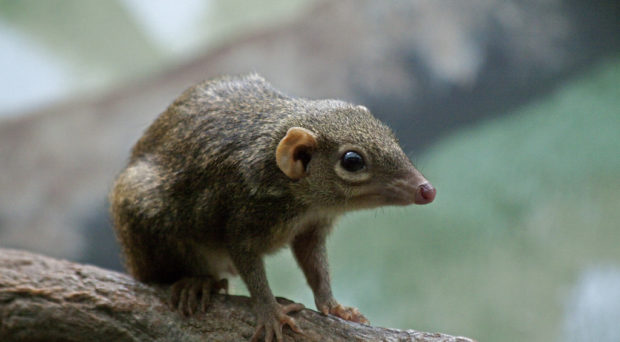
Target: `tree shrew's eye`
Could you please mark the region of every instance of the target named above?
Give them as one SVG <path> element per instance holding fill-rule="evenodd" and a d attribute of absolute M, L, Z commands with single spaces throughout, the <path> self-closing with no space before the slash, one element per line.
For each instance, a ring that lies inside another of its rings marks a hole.
<path fill-rule="evenodd" d="M 363 157 L 358 153 L 354 151 L 348 151 L 343 154 L 341 161 L 341 166 L 346 170 L 350 172 L 355 172 L 360 170 L 365 167 L 365 163 Z"/>

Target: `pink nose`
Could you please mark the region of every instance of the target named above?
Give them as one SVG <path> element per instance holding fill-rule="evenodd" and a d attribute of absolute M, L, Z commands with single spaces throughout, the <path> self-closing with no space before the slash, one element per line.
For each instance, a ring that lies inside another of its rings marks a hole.
<path fill-rule="evenodd" d="M 436 195 L 436 189 L 429 183 L 425 183 L 421 185 L 416 189 L 415 200 L 414 202 L 417 204 L 426 204 L 431 203 L 434 199 Z"/>

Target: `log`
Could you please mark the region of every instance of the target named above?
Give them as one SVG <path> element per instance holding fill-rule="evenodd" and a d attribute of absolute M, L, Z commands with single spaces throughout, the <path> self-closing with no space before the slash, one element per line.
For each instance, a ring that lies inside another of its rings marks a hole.
<path fill-rule="evenodd" d="M 186 317 L 170 309 L 167 303 L 169 288 L 165 286 L 144 284 L 127 275 L 96 267 L 52 258 L 24 251 L 0 248 L 0 341 L 165 341 L 247 341 L 252 335 L 256 323 L 248 297 L 219 294 L 215 295 L 207 311 Z M 411 330 L 398 330 L 363 325 L 324 315 L 309 309 L 292 314 L 304 334 L 297 334 L 288 329 L 284 328 L 286 341 L 380 341 L 471 342 L 471 339 L 436 333 L 428 333 Z M 291 302 L 282 298 L 277 299 L 282 303 Z"/>

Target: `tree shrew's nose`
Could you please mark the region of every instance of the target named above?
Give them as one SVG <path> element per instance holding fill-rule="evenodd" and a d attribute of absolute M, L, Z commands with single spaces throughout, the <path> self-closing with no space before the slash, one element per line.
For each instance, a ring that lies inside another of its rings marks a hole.
<path fill-rule="evenodd" d="M 424 183 L 419 186 L 416 190 L 415 199 L 415 203 L 418 204 L 426 204 L 431 203 L 434 199 L 436 195 L 436 189 L 429 183 Z"/>

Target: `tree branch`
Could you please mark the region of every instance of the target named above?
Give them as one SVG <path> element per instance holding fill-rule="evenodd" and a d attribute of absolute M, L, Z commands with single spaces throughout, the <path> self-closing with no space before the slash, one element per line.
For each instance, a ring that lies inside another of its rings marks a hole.
<path fill-rule="evenodd" d="M 168 287 L 143 284 L 126 275 L 92 266 L 65 261 L 17 250 L 0 249 L 0 341 L 170 341 L 248 341 L 254 330 L 255 321 L 249 298 L 239 296 L 215 295 L 207 312 L 185 318 L 167 307 Z M 385 341 L 472 342 L 467 338 L 405 330 L 400 330 L 366 326 L 323 315 L 309 309 L 305 309 L 292 315 L 306 334 L 300 336 L 285 328 L 286 339 L 292 341 Z M 282 302 L 289 302 L 284 299 L 278 299 Z"/>

